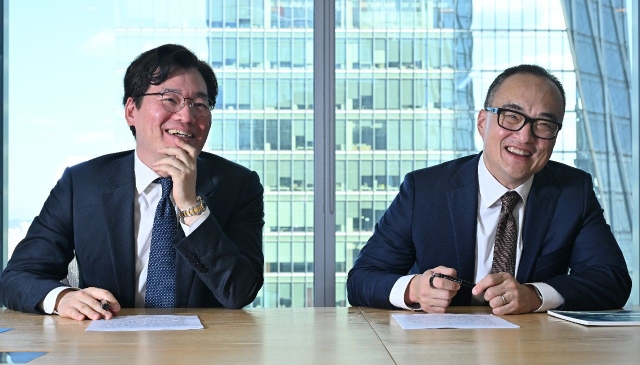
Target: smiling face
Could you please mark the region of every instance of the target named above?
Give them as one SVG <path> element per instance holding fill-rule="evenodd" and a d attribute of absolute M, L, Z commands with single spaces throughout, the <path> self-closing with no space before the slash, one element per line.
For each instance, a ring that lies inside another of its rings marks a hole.
<path fill-rule="evenodd" d="M 478 131 L 483 140 L 483 158 L 488 171 L 504 186 L 512 190 L 522 184 L 546 165 L 552 153 L 556 140 L 545 140 L 537 138 L 531 133 L 531 124 L 527 124 L 519 131 L 509 131 L 499 126 L 496 114 L 481 110 L 478 115 L 477 124 Z M 532 118 L 539 118 L 551 120 L 561 123 L 564 115 L 564 110 L 561 93 L 551 80 L 547 78 L 525 73 L 520 73 L 507 77 L 499 87 L 490 103 L 490 107 L 506 108 L 519 111 Z"/>
<path fill-rule="evenodd" d="M 201 117 L 196 117 L 189 106 L 185 105 L 181 110 L 175 113 L 168 112 L 163 106 L 160 95 L 143 96 L 140 108 L 136 107 L 133 97 L 128 98 L 125 107 L 125 117 L 129 126 L 135 127 L 136 133 L 136 147 L 138 155 L 145 164 L 149 166 L 166 156 L 158 153 L 158 148 L 177 147 L 176 139 L 182 139 L 195 148 L 199 153 L 205 144 L 211 124 L 211 116 Z M 161 84 L 150 86 L 145 93 L 160 93 L 168 91 L 178 92 L 186 98 L 194 98 L 198 96 L 207 96 L 207 86 L 201 74 L 195 69 L 176 69 L 171 72 L 167 80 Z"/>

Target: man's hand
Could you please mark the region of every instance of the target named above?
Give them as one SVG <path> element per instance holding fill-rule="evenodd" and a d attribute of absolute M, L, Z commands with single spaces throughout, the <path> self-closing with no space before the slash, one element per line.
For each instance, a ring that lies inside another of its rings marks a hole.
<path fill-rule="evenodd" d="M 440 266 L 413 277 L 405 293 L 405 303 L 409 306 L 416 303 L 420 304 L 421 309 L 428 313 L 444 313 L 450 304 L 452 299 L 460 288 L 459 284 L 452 281 L 436 277 L 430 282 L 432 273 L 436 272 L 457 278 L 457 273 L 455 269 Z"/>
<path fill-rule="evenodd" d="M 507 273 L 487 274 L 472 290 L 472 295 L 478 295 L 485 291 L 484 298 L 493 309 L 493 314 L 497 315 L 514 314 L 529 313 L 539 308 L 542 304 L 535 291 L 535 289 L 527 285 L 522 285 L 511 275 Z"/>
<path fill-rule="evenodd" d="M 71 318 L 75 320 L 83 320 L 86 318 L 96 320 L 103 318 L 107 319 L 111 319 L 121 308 L 119 303 L 113 295 L 109 291 L 93 287 L 77 290 L 68 289 L 64 290 L 58 295 L 55 308 L 60 316 Z M 103 309 L 101 301 L 106 301 L 111 305 L 109 310 Z"/>
<path fill-rule="evenodd" d="M 161 176 L 171 176 L 173 183 L 173 195 L 174 201 L 179 210 L 183 211 L 189 209 L 197 204 L 196 195 L 196 183 L 197 171 L 196 173 L 198 151 L 192 146 L 176 136 L 175 140 L 178 147 L 158 149 L 159 153 L 167 155 L 168 156 L 154 163 L 153 170 Z M 185 224 L 189 225 L 197 216 L 184 218 Z"/>

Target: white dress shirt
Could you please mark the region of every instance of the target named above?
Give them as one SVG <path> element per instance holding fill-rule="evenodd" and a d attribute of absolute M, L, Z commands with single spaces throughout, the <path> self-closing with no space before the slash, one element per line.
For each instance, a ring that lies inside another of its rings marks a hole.
<path fill-rule="evenodd" d="M 490 273 L 493 259 L 494 241 L 501 208 L 501 197 L 509 190 L 498 182 L 485 167 L 484 158 L 480 157 L 478 167 L 478 177 L 479 181 L 477 222 L 476 263 L 474 281 L 478 282 Z M 513 214 L 518 226 L 518 235 L 516 253 L 516 261 L 515 272 L 517 272 L 522 252 L 523 244 L 522 229 L 526 204 L 533 181 L 534 175 L 525 182 L 513 190 L 520 195 L 521 199 L 513 210 Z M 529 283 L 539 290 L 543 298 L 543 302 L 536 312 L 557 308 L 565 302 L 562 296 L 550 285 L 543 283 Z M 419 309 L 419 307 L 412 308 L 406 305 L 404 297 L 409 284 L 414 275 L 407 275 L 398 279 L 391 290 L 389 299 L 392 305 L 406 309 Z M 483 298 L 484 292 L 479 295 L 472 297 L 472 305 L 483 305 L 487 303 Z"/>
<path fill-rule="evenodd" d="M 135 307 L 144 307 L 148 265 L 152 230 L 156 207 L 161 199 L 162 188 L 159 183 L 152 182 L 160 176 L 143 163 L 139 158 L 136 151 L 134 155 L 134 169 L 136 188 L 134 207 L 134 231 L 136 242 L 135 272 L 136 280 Z M 43 312 L 50 314 L 54 313 L 55 304 L 58 294 L 69 287 L 61 286 L 48 293 L 42 303 Z M 180 219 L 180 224 L 186 236 L 195 230 L 211 214 L 207 206 L 205 211 L 189 225 L 184 224 L 184 220 Z M 171 195 L 171 201 L 175 204 Z"/>

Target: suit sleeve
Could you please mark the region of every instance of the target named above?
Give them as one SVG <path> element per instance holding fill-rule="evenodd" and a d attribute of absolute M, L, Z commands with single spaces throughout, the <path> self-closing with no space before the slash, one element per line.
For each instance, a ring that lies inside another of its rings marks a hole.
<path fill-rule="evenodd" d="M 348 298 L 351 305 L 393 309 L 394 307 L 388 299 L 393 286 L 398 279 L 408 273 L 416 260 L 416 255 L 412 235 L 413 216 L 415 195 L 413 178 L 411 174 L 407 174 L 398 194 L 376 226 L 373 234 L 361 251 L 353 267 L 349 272 L 347 282 Z"/>
<path fill-rule="evenodd" d="M 255 172 L 247 174 L 245 180 L 237 184 L 241 187 L 236 202 L 230 202 L 229 206 L 208 206 L 212 213 L 206 220 L 187 237 L 177 243 L 176 249 L 191 265 L 199 277 L 223 306 L 229 308 L 241 308 L 249 304 L 254 300 L 264 281 L 263 274 L 264 259 L 262 249 L 262 235 L 264 210 L 263 189 Z M 223 229 L 213 212 L 218 209 L 232 209 L 231 217 Z"/>
<path fill-rule="evenodd" d="M 59 281 L 66 277 L 69 263 L 74 257 L 72 219 L 72 183 L 70 171 L 66 169 L 63 175 L 48 197 L 39 215 L 35 218 L 30 227 L 25 238 L 18 244 L 0 277 L 0 302 L 8 308 L 19 311 L 34 313 L 42 313 L 37 308 L 37 304 L 53 289 L 62 285 Z"/>
<path fill-rule="evenodd" d="M 559 292 L 564 299 L 563 310 L 604 310 L 624 307 L 629 297 L 631 289 L 631 281 L 625 260 L 617 242 L 604 218 L 603 211 L 594 193 L 591 179 L 588 174 L 583 185 L 584 207 L 571 252 L 569 261 L 570 273 L 563 275 L 559 275 L 544 281 Z"/>

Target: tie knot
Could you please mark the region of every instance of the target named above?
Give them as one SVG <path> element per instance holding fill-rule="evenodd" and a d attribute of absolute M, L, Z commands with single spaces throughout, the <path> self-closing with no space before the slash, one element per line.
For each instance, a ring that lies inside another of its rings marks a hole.
<path fill-rule="evenodd" d="M 169 176 L 168 178 L 158 178 L 153 181 L 162 185 L 162 195 L 163 197 L 168 195 L 172 190 L 172 180 Z"/>
<path fill-rule="evenodd" d="M 506 193 L 501 197 L 502 207 L 502 209 L 511 212 L 520 199 L 520 198 L 519 194 L 515 191 L 510 191 Z"/>

